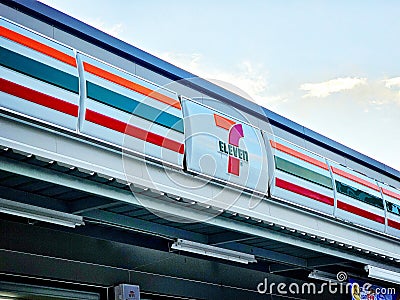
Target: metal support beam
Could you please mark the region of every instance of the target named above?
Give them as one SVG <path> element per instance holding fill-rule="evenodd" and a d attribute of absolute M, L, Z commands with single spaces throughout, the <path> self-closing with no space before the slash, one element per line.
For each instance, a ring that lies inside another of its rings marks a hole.
<path fill-rule="evenodd" d="M 107 208 L 117 205 L 119 202 L 114 201 L 107 198 L 99 197 L 90 197 L 90 196 L 83 199 L 72 202 L 69 206 L 70 206 L 70 212 L 76 214 L 84 213 L 85 212 L 98 209 Z"/>
<path fill-rule="evenodd" d="M 12 188 L 0 186 L 0 194 L 3 198 L 23 203 L 37 206 L 49 209 L 65 212 L 69 212 L 68 205 L 64 201 L 49 197 L 39 195 L 19 190 L 16 190 Z"/>
<path fill-rule="evenodd" d="M 275 273 L 286 272 L 296 270 L 304 269 L 305 267 L 296 266 L 294 265 L 276 264 L 271 264 L 268 268 L 270 273 L 277 274 Z"/>
<path fill-rule="evenodd" d="M 223 232 L 225 233 L 214 234 L 209 236 L 209 244 L 212 245 L 219 245 L 227 243 L 236 242 L 247 240 L 256 238 L 254 236 L 250 236 L 247 234 L 240 233 L 236 232 Z"/>
<path fill-rule="evenodd" d="M 266 259 L 264 260 L 272 261 L 289 264 L 300 267 L 306 267 L 307 260 L 290 255 L 269 250 L 261 248 L 251 246 L 233 242 L 231 243 L 227 243 L 222 246 L 225 248 L 241 252 L 254 254 L 257 258 Z"/>
<path fill-rule="evenodd" d="M 88 218 L 111 225 L 133 229 L 138 231 L 145 232 L 156 235 L 161 235 L 170 238 L 182 238 L 194 241 L 205 243 L 208 241 L 207 236 L 197 233 L 192 232 L 177 228 L 159 224 L 152 222 L 130 217 L 110 212 L 99 210 L 93 210 L 91 211 L 87 211 L 81 214 L 85 219 Z"/>
<path fill-rule="evenodd" d="M 322 256 L 324 257 L 311 258 L 307 259 L 307 266 L 311 268 L 328 266 L 335 265 L 341 265 L 350 262 L 344 259 L 330 256 Z"/>
<path fill-rule="evenodd" d="M 322 257 L 312 258 L 306 259 L 306 264 L 303 266 L 290 265 L 282 264 L 271 264 L 269 267 L 269 271 L 272 273 L 276 273 L 285 272 L 302 269 L 313 269 L 315 268 L 336 265 L 342 265 L 349 262 L 341 258 L 334 257 L 330 256 L 320 256 Z"/>

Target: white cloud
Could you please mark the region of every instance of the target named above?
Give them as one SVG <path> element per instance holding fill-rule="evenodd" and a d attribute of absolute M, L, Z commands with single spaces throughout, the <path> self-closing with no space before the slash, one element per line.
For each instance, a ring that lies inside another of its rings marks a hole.
<path fill-rule="evenodd" d="M 389 88 L 395 87 L 400 88 L 400 77 L 393 77 L 395 78 L 386 79 L 382 81 L 384 82 L 386 87 Z"/>
<path fill-rule="evenodd" d="M 389 80 L 369 80 L 368 83 L 360 87 L 349 92 L 350 99 L 354 102 L 357 102 L 365 107 L 367 106 L 372 109 L 381 109 L 384 107 L 392 107 L 392 109 L 398 110 L 398 105 L 400 105 L 400 81 L 398 85 L 395 80 L 387 79 Z"/>
<path fill-rule="evenodd" d="M 221 70 L 215 67 L 209 67 L 206 62 L 204 62 L 202 55 L 198 53 L 187 55 L 188 54 L 167 53 L 163 53 L 158 56 L 194 74 L 204 78 L 224 87 L 224 88 L 233 89 L 237 92 L 240 88 L 244 94 L 248 94 L 247 97 L 253 97 L 261 93 L 267 89 L 268 83 L 267 85 L 266 71 L 260 66 L 256 66 L 249 61 L 243 61 L 235 66 L 231 73 L 225 70 Z"/>
<path fill-rule="evenodd" d="M 216 68 L 215 66 L 211 66 L 204 61 L 203 56 L 199 53 L 188 54 L 176 53 L 158 53 L 156 55 L 165 60 L 192 73 L 208 80 L 247 99 L 258 103 L 265 106 L 288 100 L 282 95 L 275 95 L 271 96 L 267 94 L 268 90 L 268 72 L 260 65 L 255 64 L 248 60 L 244 60 L 231 68 L 229 71 Z"/>
<path fill-rule="evenodd" d="M 200 71 L 201 71 L 202 68 L 200 63 L 199 62 L 203 56 L 199 53 L 195 53 L 189 54 L 179 53 L 165 52 L 161 53 L 153 52 L 157 56 L 164 60 L 165 60 L 173 64 L 190 72 L 200 76 L 201 75 L 196 73 Z"/>
<path fill-rule="evenodd" d="M 355 78 L 347 77 L 345 78 L 338 78 L 323 82 L 319 83 L 306 83 L 301 85 L 300 88 L 302 90 L 307 91 L 307 94 L 302 97 L 316 97 L 321 98 L 326 97 L 334 93 L 346 90 L 350 90 L 358 86 L 367 84 L 367 78 Z"/>

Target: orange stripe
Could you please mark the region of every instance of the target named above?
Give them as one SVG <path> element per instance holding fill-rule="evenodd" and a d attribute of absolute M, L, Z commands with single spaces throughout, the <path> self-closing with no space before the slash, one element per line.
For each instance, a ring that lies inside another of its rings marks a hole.
<path fill-rule="evenodd" d="M 84 70 L 88 72 L 122 86 L 139 93 L 169 105 L 178 109 L 182 109 L 181 108 L 180 102 L 174 99 L 152 90 L 143 86 L 121 77 L 110 72 L 104 70 L 88 63 L 84 62 Z"/>
<path fill-rule="evenodd" d="M 56 59 L 61 61 L 74 67 L 77 67 L 75 58 L 44 44 L 34 40 L 19 33 L 13 31 L 2 26 L 0 26 L 0 36 L 8 39 L 39 52 Z"/>
<path fill-rule="evenodd" d="M 378 186 L 365 180 L 353 175 L 339 169 L 332 166 L 331 165 L 332 172 L 343 177 L 358 183 L 374 190 L 379 191 L 380 191 Z"/>
<path fill-rule="evenodd" d="M 295 150 L 292 149 L 286 146 L 276 142 L 270 140 L 270 143 L 272 147 L 278 150 L 288 154 L 302 160 L 321 168 L 328 170 L 328 166 L 324 163 Z"/>
<path fill-rule="evenodd" d="M 214 114 L 214 118 L 216 126 L 220 127 L 224 129 L 228 130 L 232 127 L 231 126 L 235 124 L 235 122 L 231 120 L 216 114 Z"/>
<path fill-rule="evenodd" d="M 382 188 L 382 190 L 383 194 L 384 194 L 397 199 L 400 200 L 400 195 L 389 190 Z"/>

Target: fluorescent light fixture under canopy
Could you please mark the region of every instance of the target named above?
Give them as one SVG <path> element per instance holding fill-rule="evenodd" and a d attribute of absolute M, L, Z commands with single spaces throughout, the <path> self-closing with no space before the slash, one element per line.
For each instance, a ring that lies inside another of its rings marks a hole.
<path fill-rule="evenodd" d="M 218 247 L 200 243 L 190 241 L 181 239 L 177 239 L 171 247 L 172 249 L 190 252 L 193 253 L 222 259 L 237 262 L 246 264 L 251 263 L 257 262 L 254 255 L 249 254 Z"/>
<path fill-rule="evenodd" d="M 343 283 L 337 280 L 337 275 L 335 274 L 330 273 L 317 270 L 313 270 L 308 276 L 308 278 L 313 279 L 329 282 L 341 283 Z"/>
<path fill-rule="evenodd" d="M 400 284 L 400 273 L 385 269 L 376 267 L 374 266 L 368 265 L 364 267 L 366 268 L 365 269 L 368 273 L 368 277 L 371 278 L 388 282 L 398 284 Z"/>
<path fill-rule="evenodd" d="M 84 217 L 53 210 L 36 206 L 0 198 L 0 212 L 3 213 L 26 218 L 41 221 L 73 228 L 77 226 L 84 225 L 83 218 Z"/>

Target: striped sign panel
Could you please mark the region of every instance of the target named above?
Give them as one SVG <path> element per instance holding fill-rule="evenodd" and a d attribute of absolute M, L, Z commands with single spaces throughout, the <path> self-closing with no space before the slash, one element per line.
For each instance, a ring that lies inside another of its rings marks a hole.
<path fill-rule="evenodd" d="M 313 209 L 329 214 L 333 214 L 334 206 L 334 195 L 332 182 L 328 166 L 324 158 L 282 139 L 276 138 L 266 141 L 270 144 L 274 157 L 274 176 L 273 183 L 271 187 L 271 196 L 276 197 Z"/>
<path fill-rule="evenodd" d="M 86 91 L 84 120 L 81 125 L 80 132 L 149 157 L 182 167 L 184 150 L 184 133 L 182 111 L 177 94 L 108 64 L 85 55 L 78 54 L 83 65 L 85 87 Z"/>
<path fill-rule="evenodd" d="M 73 49 L 60 44 L 48 38 L 0 18 L 0 70 L 1 74 L 0 85 L 0 103 L 1 107 L 20 113 L 38 120 L 55 124 L 76 131 L 79 100 L 79 83 L 77 65 Z"/>
<path fill-rule="evenodd" d="M 380 191 L 376 181 L 357 172 L 335 163 L 331 163 L 330 166 L 333 176 L 335 184 L 337 199 L 337 207 L 336 216 L 347 221 L 377 230 L 384 231 L 385 227 L 385 216 L 384 205 Z"/>
<path fill-rule="evenodd" d="M 400 190 L 394 188 L 383 183 L 379 183 L 381 190 L 383 198 L 385 202 L 387 213 L 387 233 L 395 236 L 400 237 Z"/>
<path fill-rule="evenodd" d="M 258 193 L 267 194 L 268 186 L 268 169 L 266 158 L 266 150 L 263 146 L 263 137 L 259 129 L 199 103 L 188 99 L 183 99 L 182 104 L 185 117 L 186 133 L 186 139 L 185 143 L 186 151 L 186 164 L 187 170 L 197 174 L 202 174 L 209 178 L 213 178 L 221 182 L 228 183 L 238 188 L 248 191 L 257 191 Z"/>

